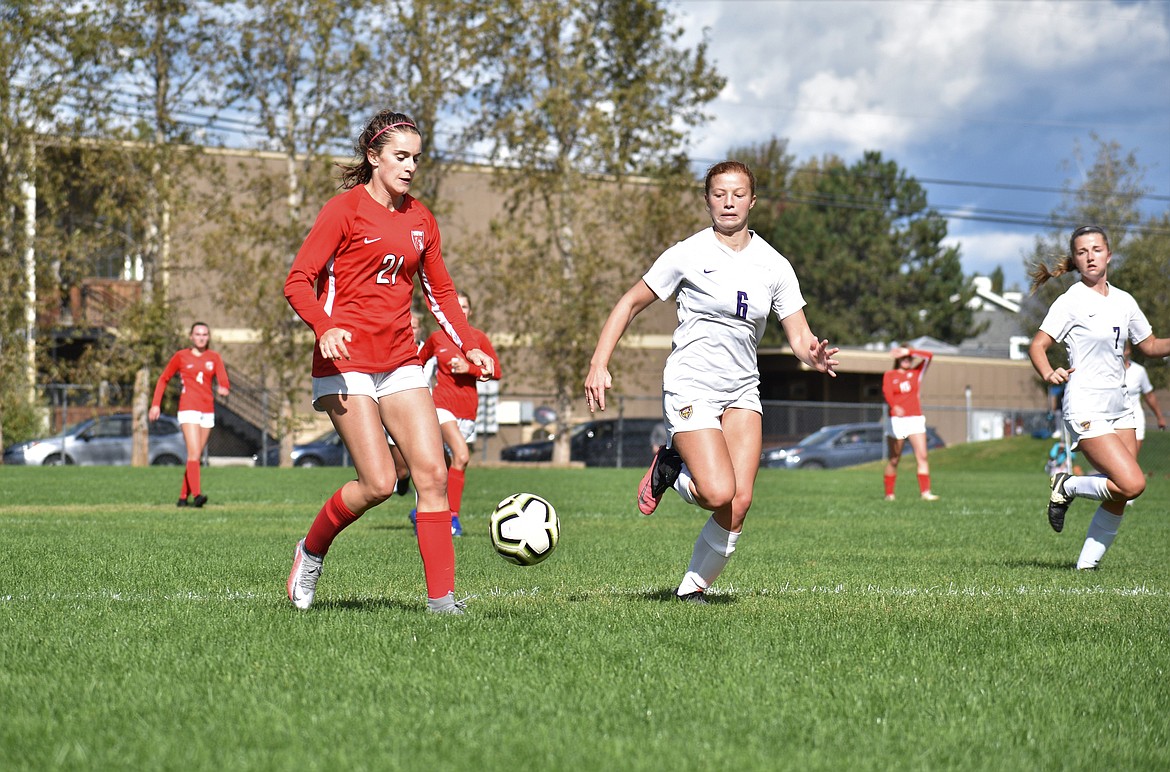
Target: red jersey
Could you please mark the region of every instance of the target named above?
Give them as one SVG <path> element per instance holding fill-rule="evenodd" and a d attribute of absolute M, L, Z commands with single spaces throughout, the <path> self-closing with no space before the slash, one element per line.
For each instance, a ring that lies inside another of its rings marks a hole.
<path fill-rule="evenodd" d="M 152 401 L 152 407 L 159 407 L 168 383 L 177 372 L 180 376 L 182 386 L 178 410 L 194 410 L 206 413 L 214 413 L 214 399 L 212 389 L 212 378 L 216 379 L 221 387 L 230 390 L 230 383 L 221 357 L 215 351 L 205 350 L 200 354 L 189 348 L 179 351 L 173 356 L 157 381 Z"/>
<path fill-rule="evenodd" d="M 883 379 L 883 394 L 893 416 L 918 416 L 923 414 L 919 393 L 922 379 L 933 355 L 930 351 L 911 350 L 910 355 L 923 359 L 916 367 L 908 370 L 896 368 L 885 373 Z"/>
<path fill-rule="evenodd" d="M 393 212 L 376 202 L 362 184 L 332 198 L 325 204 L 294 260 L 284 288 L 287 301 L 318 338 L 335 326 L 350 331 L 353 340 L 347 343 L 350 360 L 326 360 L 314 344 L 312 375 L 319 378 L 349 371 L 372 373 L 385 372 L 419 362 L 410 320 L 413 278 L 417 273 L 427 304 L 440 326 L 464 352 L 475 347 L 467 344 L 471 330 L 459 305 L 454 285 L 442 260 L 439 228 L 430 210 L 409 195 L 404 195 L 401 209 Z"/>
<path fill-rule="evenodd" d="M 451 372 L 451 359 L 463 359 L 460 350 L 443 331 L 435 331 L 423 344 L 419 351 L 419 358 L 424 363 L 433 357 L 437 359 L 436 384 L 433 390 L 433 397 L 436 407 L 448 410 L 457 418 L 475 420 L 479 402 L 476 384 L 483 369 L 467 363 L 471 368 L 470 372 L 456 374 Z M 486 334 L 475 328 L 470 328 L 471 348 L 479 348 L 492 358 L 494 369 L 491 378 L 498 380 L 501 374 L 500 362 Z"/>

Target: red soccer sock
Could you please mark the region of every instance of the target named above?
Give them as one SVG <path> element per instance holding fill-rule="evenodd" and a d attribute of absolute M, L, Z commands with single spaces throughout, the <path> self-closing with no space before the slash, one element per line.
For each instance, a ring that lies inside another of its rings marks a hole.
<path fill-rule="evenodd" d="M 929 492 L 931 488 L 930 478 L 929 474 L 918 474 L 917 477 L 920 490 L 921 493 Z"/>
<path fill-rule="evenodd" d="M 200 473 L 200 464 L 198 460 L 187 460 L 184 478 L 181 493 L 181 498 L 186 498 L 192 494 L 197 494 L 201 493 Z"/>
<path fill-rule="evenodd" d="M 434 599 L 443 597 L 454 590 L 455 556 L 451 531 L 451 510 L 435 512 L 418 511 L 416 516 L 419 551 L 423 562 L 428 598 Z"/>
<path fill-rule="evenodd" d="M 317 515 L 305 539 L 305 548 L 308 552 L 321 557 L 325 556 L 332 542 L 341 531 L 360 517 L 360 513 L 355 514 L 345 505 L 339 488 L 323 506 Z"/>
<path fill-rule="evenodd" d="M 451 508 L 453 516 L 458 516 L 461 509 L 461 503 L 465 482 L 465 470 L 448 469 L 448 483 L 447 487 L 449 504 Z"/>
<path fill-rule="evenodd" d="M 885 495 L 889 496 L 894 495 L 896 479 L 896 475 L 887 475 L 889 474 L 883 476 L 884 483 Z"/>

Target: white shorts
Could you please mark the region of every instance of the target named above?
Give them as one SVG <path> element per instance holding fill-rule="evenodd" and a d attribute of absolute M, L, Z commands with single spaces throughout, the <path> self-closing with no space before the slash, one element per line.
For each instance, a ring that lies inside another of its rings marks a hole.
<path fill-rule="evenodd" d="M 1144 441 L 1145 437 L 1146 421 L 1144 410 L 1140 410 L 1137 412 L 1133 413 L 1137 440 Z"/>
<path fill-rule="evenodd" d="M 904 440 L 913 435 L 926 433 L 925 415 L 918 416 L 887 416 L 884 429 L 886 435 L 899 440 Z"/>
<path fill-rule="evenodd" d="M 450 411 L 444 408 L 435 408 L 440 426 L 446 423 L 453 422 L 457 422 L 459 430 L 465 441 L 469 444 L 474 443 L 477 436 L 476 420 L 472 419 L 464 419 L 458 418 Z"/>
<path fill-rule="evenodd" d="M 405 365 L 393 371 L 376 373 L 344 372 L 331 376 L 313 378 L 313 408 L 319 412 L 324 412 L 317 401 L 322 397 L 333 395 L 368 396 L 376 402 L 381 398 L 406 390 L 428 387 L 420 365 Z"/>
<path fill-rule="evenodd" d="M 215 424 L 215 416 L 214 412 L 207 413 L 196 410 L 180 410 L 177 414 L 177 419 L 179 424 L 196 424 L 203 428 L 213 428 Z"/>
<path fill-rule="evenodd" d="M 721 417 L 727 409 L 734 408 L 751 410 L 762 414 L 762 408 L 759 397 L 758 389 L 752 388 L 738 395 L 719 400 L 687 398 L 674 393 L 664 393 L 663 402 L 665 423 L 669 436 L 673 437 L 676 433 L 706 429 L 722 429 Z"/>
<path fill-rule="evenodd" d="M 1081 440 L 1113 434 L 1118 430 L 1129 429 L 1136 429 L 1136 422 L 1135 415 L 1131 412 L 1122 416 L 1114 418 L 1103 417 L 1098 414 L 1079 415 L 1074 417 L 1065 416 L 1065 425 L 1068 431 L 1070 440 L 1069 446 L 1070 450 L 1076 450 Z"/>

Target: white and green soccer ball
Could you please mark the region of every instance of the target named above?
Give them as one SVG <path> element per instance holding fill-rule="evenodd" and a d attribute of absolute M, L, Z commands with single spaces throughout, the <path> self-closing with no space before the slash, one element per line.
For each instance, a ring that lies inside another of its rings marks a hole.
<path fill-rule="evenodd" d="M 558 516 L 553 506 L 543 498 L 533 493 L 516 493 L 504 499 L 497 506 L 490 517 L 490 536 L 493 547 L 505 559 L 520 566 L 530 566 L 542 562 L 554 551 L 560 536 L 560 525 Z"/>

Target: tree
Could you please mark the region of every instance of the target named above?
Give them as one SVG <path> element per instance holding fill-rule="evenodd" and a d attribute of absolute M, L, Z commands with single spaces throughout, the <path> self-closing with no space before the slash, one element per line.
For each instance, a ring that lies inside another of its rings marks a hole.
<path fill-rule="evenodd" d="M 358 42 L 362 3 L 337 0 L 246 0 L 224 49 L 229 74 L 227 94 L 233 104 L 252 113 L 259 124 L 264 147 L 279 154 L 279 169 L 268 167 L 250 177 L 243 189 L 225 195 L 215 217 L 220 226 L 207 242 L 209 262 L 220 274 L 220 295 L 259 335 L 256 366 L 260 377 L 274 386 L 280 400 L 281 464 L 289 466 L 297 418 L 292 407 L 302 388 L 309 347 L 304 339 L 306 329 L 289 308 L 279 289 L 308 228 L 305 200 L 323 198 L 330 189 L 331 152 L 340 137 L 350 134 L 351 114 L 362 101 L 360 90 L 383 75 L 371 75 L 368 47 Z"/>
<path fill-rule="evenodd" d="M 491 25 L 494 4 L 486 0 L 388 0 L 381 9 L 376 6 L 369 25 L 382 33 L 372 39 L 372 59 L 385 67 L 386 77 L 375 84 L 383 88 L 370 93 L 366 110 L 370 115 L 388 107 L 410 115 L 420 129 L 424 162 L 411 187 L 411 195 L 422 201 L 436 214 L 442 213 L 441 189 L 444 170 L 463 155 L 468 140 L 463 133 L 467 97 L 488 70 L 491 63 L 480 55 L 479 42 L 486 28 Z"/>
<path fill-rule="evenodd" d="M 1139 226 L 1125 246 L 1118 267 L 1110 269 L 1110 281 L 1131 293 L 1151 323 L 1155 335 L 1162 337 L 1170 336 L 1170 295 L 1167 291 L 1167 281 L 1170 276 L 1170 211 L 1165 211 L 1159 215 L 1150 217 Z M 1146 365 L 1152 382 L 1158 387 L 1164 387 L 1170 383 L 1170 374 L 1163 359 L 1148 359 L 1135 349 L 1134 359 Z"/>
<path fill-rule="evenodd" d="M 991 286 L 991 291 L 997 294 L 1002 295 L 1004 291 L 1005 275 L 1002 266 L 997 265 L 990 274 Z"/>
<path fill-rule="evenodd" d="M 480 56 L 498 67 L 473 96 L 482 109 L 467 136 L 484 144 L 500 168 L 495 182 L 508 203 L 506 214 L 492 223 L 492 250 L 477 250 L 466 255 L 489 298 L 479 308 L 508 308 L 509 328 L 541 363 L 540 376 L 557 397 L 559 426 L 554 461 L 568 462 L 568 428 L 599 330 L 611 305 L 647 265 L 647 259 L 680 237 L 679 191 L 692 184 L 682 150 L 686 132 L 704 122 L 703 107 L 717 95 L 724 82 L 707 59 L 705 41 L 692 50 L 680 46 L 682 31 L 663 7 L 649 0 L 569 0 L 512 0 L 502 3 L 483 39 Z"/>
<path fill-rule="evenodd" d="M 1085 170 L 1079 180 L 1067 180 L 1061 202 L 1052 213 L 1053 227 L 1048 234 L 1036 238 L 1032 253 L 1024 258 L 1029 274 L 1040 263 L 1053 267 L 1069 255 L 1069 234 L 1083 224 L 1099 224 L 1108 233 L 1114 257 L 1110 272 L 1111 280 L 1119 282 L 1126 273 L 1125 264 L 1130 245 L 1130 234 L 1141 222 L 1140 201 L 1149 192 L 1144 183 L 1144 171 L 1133 153 L 1124 153 L 1116 142 L 1107 142 L 1092 134 L 1096 149 L 1093 161 L 1086 165 L 1083 151 L 1078 142 L 1066 166 Z M 1031 337 L 1037 330 L 1053 301 L 1077 280 L 1077 273 L 1073 272 L 1050 280 L 1034 289 L 1022 305 L 1019 317 L 1021 334 Z M 1160 280 L 1128 287 L 1143 308 L 1148 304 L 1158 307 L 1157 293 L 1165 286 L 1165 273 Z M 1160 246 L 1154 242 L 1140 245 L 1136 253 L 1140 257 L 1129 273 L 1136 278 L 1144 276 L 1144 263 L 1148 256 L 1149 264 L 1156 265 Z M 1049 357 L 1054 366 L 1067 365 L 1067 354 L 1062 346 L 1049 348 Z"/>
<path fill-rule="evenodd" d="M 84 6 L 76 7 L 30 0 L 7 0 L 0 8 L 0 273 L 6 290 L 0 298 L 0 400 L 6 406 L 0 426 L 0 445 L 5 444 L 3 422 L 17 426 L 18 435 L 33 431 L 37 422 L 35 405 L 37 272 L 40 268 L 36 251 L 36 181 L 40 140 L 54 131 L 61 119 L 63 105 L 88 93 L 91 64 L 99 58 L 103 27 L 96 11 Z"/>
<path fill-rule="evenodd" d="M 755 230 L 794 263 L 808 307 L 805 311 L 816 334 L 835 343 L 859 344 L 874 341 L 903 341 L 926 335 L 957 344 L 977 331 L 972 311 L 966 306 L 973 293 L 962 273 L 958 249 L 941 246 L 946 236 L 946 220 L 928 206 L 925 190 L 892 161 L 885 161 L 877 151 L 869 151 L 850 168 L 837 158 L 813 160 L 790 172 L 785 192 L 770 190 L 754 216 Z M 782 330 L 774 324 L 764 339 L 776 345 L 783 341 Z"/>

